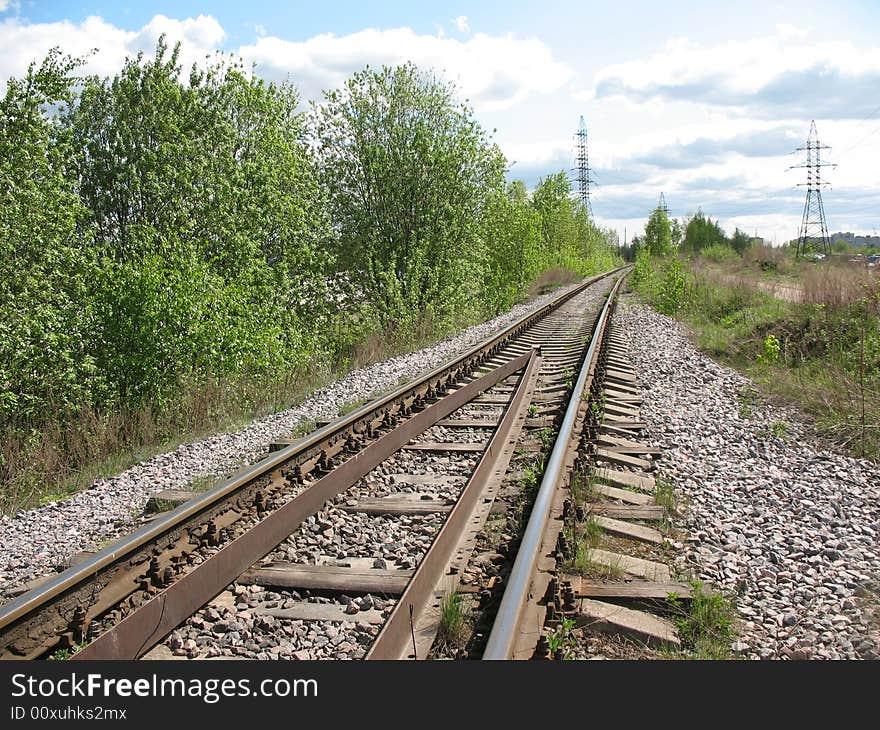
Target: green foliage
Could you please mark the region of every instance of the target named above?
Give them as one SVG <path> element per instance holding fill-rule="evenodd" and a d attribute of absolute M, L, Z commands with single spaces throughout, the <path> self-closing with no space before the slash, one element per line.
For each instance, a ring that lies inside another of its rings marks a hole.
<path fill-rule="evenodd" d="M 539 256 L 539 267 L 543 270 L 557 266 L 573 271 L 582 276 L 588 275 L 611 268 L 615 265 L 615 257 L 610 246 L 615 234 L 610 231 L 600 231 L 594 224 L 583 207 L 571 197 L 571 185 L 564 170 L 540 180 L 533 194 L 532 204 L 539 215 L 543 249 Z"/>
<path fill-rule="evenodd" d="M 730 240 L 730 246 L 735 252 L 741 256 L 752 244 L 752 239 L 748 234 L 737 227 L 732 238 Z"/>
<path fill-rule="evenodd" d="M 465 637 L 466 629 L 466 618 L 462 604 L 462 595 L 453 590 L 442 598 L 440 609 L 440 623 L 438 633 L 438 641 L 456 646 L 461 646 Z"/>
<path fill-rule="evenodd" d="M 763 362 L 772 363 L 778 361 L 780 350 L 780 343 L 777 337 L 772 334 L 768 334 L 763 341 L 763 350 L 758 356 L 758 360 Z"/>
<path fill-rule="evenodd" d="M 102 389 L 90 343 L 95 338 L 93 309 L 86 298 L 97 266 L 87 229 L 78 243 L 75 233 L 76 223 L 82 211 L 74 186 L 66 174 L 65 163 L 71 152 L 69 136 L 47 109 L 64 107 L 72 99 L 72 75 L 79 62 L 61 55 L 56 49 L 38 66 L 32 63 L 23 80 L 10 79 L 5 96 L 0 103 L 0 419 L 24 424 L 39 417 L 48 404 L 65 410 L 90 397 L 90 387 Z"/>
<path fill-rule="evenodd" d="M 654 502 L 658 505 L 665 507 L 669 512 L 674 514 L 677 510 L 677 499 L 673 485 L 664 479 L 657 479 L 654 497 Z"/>
<path fill-rule="evenodd" d="M 577 645 L 576 637 L 574 636 L 575 620 L 571 618 L 562 618 L 554 628 L 547 636 L 548 645 L 552 658 L 571 659 L 574 651 Z"/>
<path fill-rule="evenodd" d="M 688 254 L 698 254 L 707 248 L 719 246 L 730 247 L 729 241 L 717 221 L 712 221 L 711 217 L 706 217 L 700 209 L 688 222 L 685 231 L 681 249 Z"/>
<path fill-rule="evenodd" d="M 661 269 L 659 286 L 656 290 L 654 303 L 659 311 L 668 315 L 674 315 L 687 306 L 689 293 L 689 287 L 687 277 L 681 261 L 676 256 L 669 256 L 664 262 Z"/>
<path fill-rule="evenodd" d="M 859 455 L 877 456 L 880 452 L 880 400 L 877 395 L 880 391 L 880 290 L 876 286 L 854 301 L 825 304 L 808 303 L 798 304 L 779 300 L 744 282 L 728 286 L 696 268 L 696 280 L 690 291 L 689 305 L 679 313 L 695 334 L 698 345 L 709 354 L 745 371 L 767 390 L 797 405 L 812 416 L 819 431 L 827 438 Z M 740 395 L 740 418 L 752 418 L 757 400 L 753 391 Z M 781 426 L 770 425 L 769 434 L 784 439 L 788 432 Z"/>
<path fill-rule="evenodd" d="M 542 263 L 541 221 L 539 212 L 531 205 L 522 182 L 514 181 L 504 192 L 494 191 L 490 196 L 483 216 L 482 241 L 485 247 L 484 270 L 486 304 L 492 312 L 499 312 L 508 308 L 525 294 L 527 287 L 546 267 Z"/>
<path fill-rule="evenodd" d="M 715 660 L 730 658 L 730 644 L 735 636 L 734 627 L 735 611 L 729 600 L 719 593 L 706 591 L 702 582 L 692 580 L 692 599 L 686 607 L 678 597 L 670 595 L 668 603 L 673 611 L 678 616 L 675 621 L 684 650 L 692 659 Z"/>
<path fill-rule="evenodd" d="M 482 258 L 479 243 L 479 216 L 485 201 L 502 190 L 505 161 L 497 147 L 489 141 L 468 107 L 455 99 L 454 88 L 409 63 L 395 68 L 367 69 L 351 76 L 342 89 L 326 92 L 324 103 L 314 107 L 313 118 L 323 176 L 329 192 L 331 214 L 337 234 L 331 241 L 335 255 L 363 296 L 374 304 L 376 316 L 383 325 L 411 318 L 413 314 L 431 308 L 443 319 L 479 300 Z"/>
<path fill-rule="evenodd" d="M 658 207 L 652 213 L 645 227 L 644 246 L 647 252 L 653 256 L 666 256 L 673 251 L 672 238 L 672 230 L 669 219 L 666 213 L 662 208 Z"/>
<path fill-rule="evenodd" d="M 787 424 L 783 421 L 774 421 L 770 427 L 772 435 L 777 438 L 784 440 L 788 437 L 788 428 Z"/>
<path fill-rule="evenodd" d="M 691 296 L 692 285 L 682 263 L 678 257 L 672 254 L 665 257 L 652 258 L 646 248 L 639 250 L 631 277 L 631 283 L 636 290 L 648 299 L 657 310 L 668 315 L 674 315 L 687 307 Z"/>
<path fill-rule="evenodd" d="M 700 250 L 700 257 L 716 263 L 725 263 L 736 259 L 737 255 L 732 247 L 718 243 L 714 243 Z"/>

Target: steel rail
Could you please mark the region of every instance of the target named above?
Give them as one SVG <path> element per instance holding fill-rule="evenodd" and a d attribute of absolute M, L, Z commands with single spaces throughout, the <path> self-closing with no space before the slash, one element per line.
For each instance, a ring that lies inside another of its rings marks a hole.
<path fill-rule="evenodd" d="M 410 395 L 416 394 L 420 388 L 456 371 L 482 354 L 490 354 L 506 340 L 542 319 L 553 310 L 599 281 L 623 270 L 619 268 L 590 278 L 579 286 L 561 295 L 534 312 L 523 316 L 500 333 L 481 342 L 460 356 L 435 368 L 409 384 L 404 385 L 342 417 L 294 443 L 270 454 L 260 461 L 243 469 L 217 486 L 107 547 L 81 563 L 66 570 L 25 594 L 0 607 L 0 656 L 6 657 L 3 634 L 19 625 L 54 599 L 75 590 L 84 582 L 125 559 L 151 543 L 197 519 L 230 499 L 244 488 L 297 458 L 313 453 L 323 445 L 332 443 L 364 420 Z"/>
<path fill-rule="evenodd" d="M 499 479 L 506 470 L 512 448 L 508 444 L 515 425 L 522 425 L 542 361 L 540 347 L 533 347 L 528 359 L 507 407 L 476 467 L 453 508 L 384 625 L 365 658 L 369 660 L 417 658 L 417 647 L 410 643 L 411 632 L 427 608 L 429 601 L 472 520 L 477 503 L 493 476 Z"/>
<path fill-rule="evenodd" d="M 526 605 L 552 504 L 558 484 L 565 475 L 565 466 L 583 393 L 589 388 L 601 342 L 601 337 L 613 302 L 625 275 L 617 280 L 608 297 L 594 326 L 593 335 L 551 453 L 513 566 L 482 658 L 486 660 L 499 660 L 511 658 L 515 649 L 522 613 Z"/>
<path fill-rule="evenodd" d="M 535 359 L 534 354 L 526 354 L 513 359 L 426 408 L 404 423 L 381 437 L 272 513 L 259 523 L 193 569 L 170 586 L 135 610 L 119 623 L 101 635 L 72 657 L 77 660 L 102 659 L 137 659 L 189 616 L 215 596 L 253 564 L 283 541 L 311 515 L 319 511 L 326 501 L 346 490 L 413 438 L 499 382 L 527 366 Z"/>

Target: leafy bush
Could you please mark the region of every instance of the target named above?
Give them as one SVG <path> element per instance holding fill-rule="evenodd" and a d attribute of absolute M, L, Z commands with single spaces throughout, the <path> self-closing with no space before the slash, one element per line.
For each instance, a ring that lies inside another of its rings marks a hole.
<path fill-rule="evenodd" d="M 722 263 L 737 259 L 738 255 L 734 249 L 727 245 L 715 243 L 700 251 L 700 256 L 710 261 L 717 263 Z"/>

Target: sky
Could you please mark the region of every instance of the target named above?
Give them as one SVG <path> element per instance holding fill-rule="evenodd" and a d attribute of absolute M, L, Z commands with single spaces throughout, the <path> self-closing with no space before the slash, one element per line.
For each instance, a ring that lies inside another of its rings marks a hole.
<path fill-rule="evenodd" d="M 86 71 L 107 75 L 117 73 L 126 57 L 153 51 L 160 33 L 181 44 L 183 61 L 201 63 L 215 50 L 238 54 L 267 79 L 292 81 L 306 100 L 321 100 L 323 90 L 337 87 L 363 66 L 413 62 L 451 81 L 510 161 L 509 177 L 533 186 L 543 177 L 565 169 L 574 180 L 575 135 L 581 115 L 586 121 L 592 173 L 591 204 L 597 224 L 617 230 L 621 241 L 641 232 L 662 191 L 671 216 L 683 219 L 701 209 L 731 233 L 737 227 L 778 244 L 797 237 L 804 204 L 806 171 L 790 167 L 804 162 L 802 148 L 815 119 L 824 159 L 837 165 L 822 170 L 830 184 L 822 194 L 830 231 L 880 234 L 880 0 L 774 2 L 767 0 L 591 3 L 580 1 L 431 2 L 269 2 L 265 0 L 179 0 L 175 2 L 0 0 L 0 94 L 9 76 L 19 76 L 54 45 L 75 56 L 91 52 Z"/>

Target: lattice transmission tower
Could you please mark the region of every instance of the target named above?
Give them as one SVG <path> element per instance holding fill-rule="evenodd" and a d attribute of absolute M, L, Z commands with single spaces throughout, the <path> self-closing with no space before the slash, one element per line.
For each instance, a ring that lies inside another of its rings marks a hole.
<path fill-rule="evenodd" d="M 806 161 L 802 164 L 792 166 L 788 169 L 807 168 L 807 182 L 798 184 L 798 186 L 807 188 L 802 220 L 799 233 L 796 256 L 801 257 L 809 252 L 830 254 L 830 241 L 821 193 L 821 189 L 830 184 L 821 180 L 821 167 L 836 167 L 836 164 L 821 161 L 821 150 L 832 148 L 819 142 L 815 122 L 812 121 L 806 146 L 797 148 L 797 151 L 806 151 Z"/>
<path fill-rule="evenodd" d="M 591 177 L 588 152 L 588 135 L 584 117 L 580 115 L 579 126 L 576 136 L 577 141 L 576 174 L 576 181 L 578 185 L 579 200 L 587 212 L 588 216 L 592 220 L 593 214 L 590 197 L 590 185 L 596 182 Z"/>
<path fill-rule="evenodd" d="M 669 210 L 666 203 L 665 196 L 661 191 L 657 208 L 662 210 L 666 215 L 668 219 L 669 216 Z"/>

